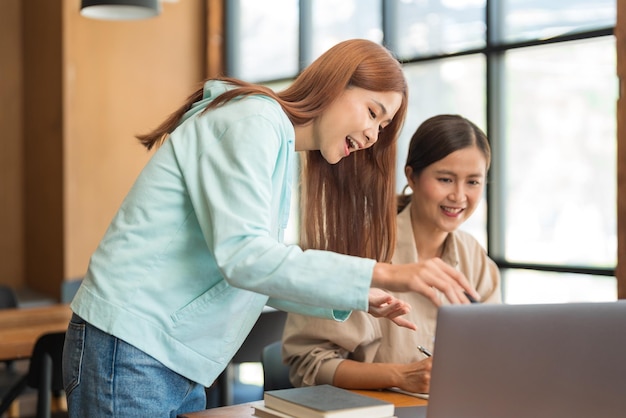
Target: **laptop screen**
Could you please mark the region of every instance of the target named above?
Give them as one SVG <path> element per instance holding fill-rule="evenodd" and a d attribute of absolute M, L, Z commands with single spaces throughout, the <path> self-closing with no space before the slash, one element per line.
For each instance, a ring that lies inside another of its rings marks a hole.
<path fill-rule="evenodd" d="M 434 418 L 621 418 L 626 416 L 626 301 L 619 302 L 528 305 L 464 305 L 444 306 L 439 308 L 427 418 Z"/>

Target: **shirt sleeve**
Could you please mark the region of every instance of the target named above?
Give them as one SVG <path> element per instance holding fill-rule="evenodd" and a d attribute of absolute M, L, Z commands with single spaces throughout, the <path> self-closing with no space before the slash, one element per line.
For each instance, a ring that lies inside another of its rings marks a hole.
<path fill-rule="evenodd" d="M 283 336 L 283 358 L 290 367 L 290 380 L 295 387 L 325 384 L 333 384 L 334 375 L 337 367 L 344 359 L 349 358 L 359 361 L 371 361 L 377 350 L 381 340 L 381 333 L 375 322 L 370 321 L 366 312 L 354 312 L 346 322 L 338 322 L 294 314 L 289 314 L 285 326 Z M 358 358 L 353 358 L 357 347 L 359 352 Z"/>
<path fill-rule="evenodd" d="M 338 310 L 321 308 L 307 304 L 299 303 L 273 298 L 269 298 L 266 304 L 273 308 L 287 312 L 294 313 L 337 321 L 342 322 L 348 319 L 353 311 Z"/>

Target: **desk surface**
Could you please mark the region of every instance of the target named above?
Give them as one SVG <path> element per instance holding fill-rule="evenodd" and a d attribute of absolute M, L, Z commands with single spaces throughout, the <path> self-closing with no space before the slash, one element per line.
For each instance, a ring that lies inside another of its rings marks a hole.
<path fill-rule="evenodd" d="M 242 404 L 217 408 L 181 415 L 180 418 L 246 418 L 253 417 L 254 409 L 254 405 L 263 405 L 263 401 L 256 401 Z M 416 406 L 427 405 L 427 401 L 416 397 L 399 393 L 387 391 L 363 390 L 351 390 L 353 392 L 383 400 L 394 403 L 395 407 Z"/>
<path fill-rule="evenodd" d="M 62 304 L 56 304 L 48 306 L 28 308 L 0 309 L 0 360 L 9 360 L 26 358 L 30 357 L 36 341 L 44 333 L 65 331 L 72 313 L 68 305 Z"/>

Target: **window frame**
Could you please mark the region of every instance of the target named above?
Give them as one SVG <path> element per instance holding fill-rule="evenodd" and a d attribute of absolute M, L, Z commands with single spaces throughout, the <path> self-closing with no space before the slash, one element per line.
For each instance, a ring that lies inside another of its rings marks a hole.
<path fill-rule="evenodd" d="M 504 109 L 504 99 L 498 92 L 502 91 L 504 65 L 503 58 L 506 52 L 520 48 L 537 47 L 552 44 L 564 44 L 568 42 L 614 36 L 615 26 L 611 26 L 547 38 L 521 41 L 500 41 L 503 30 L 498 0 L 485 0 L 486 43 L 484 47 L 471 49 L 453 53 L 431 54 L 401 61 L 402 65 L 435 61 L 475 54 L 482 54 L 486 61 L 486 132 L 491 142 L 493 160 L 486 189 L 487 231 L 487 252 L 500 269 L 520 269 L 544 272 L 584 274 L 595 276 L 616 276 L 616 266 L 609 268 L 598 268 L 582 265 L 541 264 L 509 261 L 504 256 L 504 230 L 503 226 L 504 200 L 502 190 L 497 188 L 504 183 L 491 181 L 492 178 L 501 178 L 504 174 L 502 166 L 503 148 L 497 138 L 504 138 L 504 128 L 502 124 Z M 239 65 L 237 53 L 239 23 L 237 17 L 239 10 L 239 0 L 224 0 L 226 45 L 225 50 L 225 74 L 236 74 L 235 67 Z M 313 0 L 299 0 L 299 45 L 298 67 L 301 72 L 312 60 L 312 38 L 313 34 L 312 7 Z M 392 30 L 394 19 L 398 12 L 396 1 L 381 0 L 381 25 L 383 32 L 383 44 L 394 52 L 398 43 Z M 283 83 L 293 78 L 264 80 L 258 83 Z"/>

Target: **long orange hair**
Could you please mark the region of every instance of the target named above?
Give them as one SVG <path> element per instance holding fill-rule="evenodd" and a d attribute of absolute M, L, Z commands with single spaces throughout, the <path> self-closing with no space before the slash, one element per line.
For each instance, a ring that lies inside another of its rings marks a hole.
<path fill-rule="evenodd" d="M 208 111 L 237 97 L 253 95 L 267 95 L 278 102 L 294 125 L 304 125 L 319 117 L 332 102 L 348 87 L 357 87 L 372 91 L 397 92 L 402 94 L 401 105 L 392 121 L 381 133 L 375 146 L 352 154 L 333 165 L 326 162 L 319 151 L 307 151 L 302 166 L 301 189 L 301 246 L 305 249 L 322 249 L 389 262 L 394 249 L 396 232 L 395 215 L 396 208 L 395 191 L 396 141 L 405 119 L 408 102 L 408 88 L 401 65 L 385 47 L 367 40 L 354 39 L 339 43 L 328 50 L 303 71 L 288 88 L 280 92 L 275 92 L 266 87 L 231 78 L 220 78 L 235 86 L 211 102 L 204 111 Z M 162 143 L 175 128 L 183 115 L 194 103 L 202 98 L 203 91 L 201 87 L 189 97 L 185 104 L 169 116 L 159 127 L 147 134 L 137 136 L 141 143 L 149 149 Z"/>

